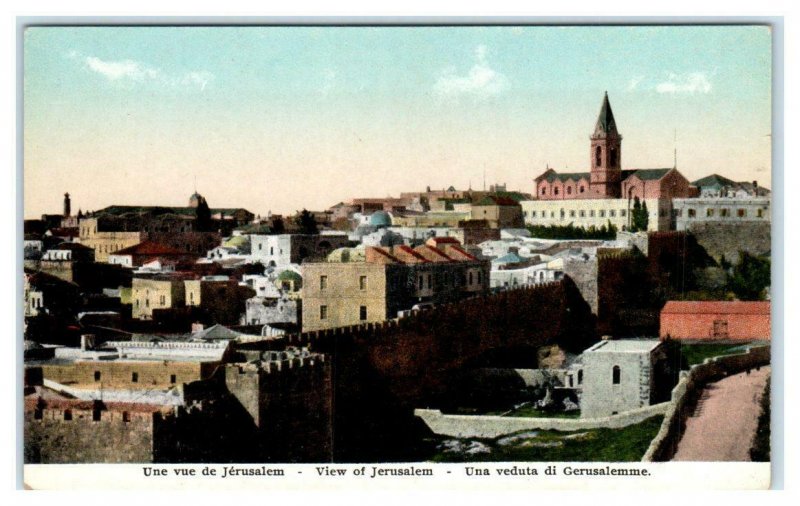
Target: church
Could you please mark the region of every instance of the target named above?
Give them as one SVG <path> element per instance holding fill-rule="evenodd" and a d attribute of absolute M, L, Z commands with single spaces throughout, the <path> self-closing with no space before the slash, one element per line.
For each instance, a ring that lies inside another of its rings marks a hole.
<path fill-rule="evenodd" d="M 698 191 L 676 168 L 634 169 L 622 170 L 622 136 L 618 131 L 608 96 L 606 91 L 594 130 L 590 138 L 590 172 L 570 173 L 559 173 L 552 169 L 547 170 L 535 179 L 535 200 L 608 199 L 659 199 L 688 198 L 697 196 Z"/>

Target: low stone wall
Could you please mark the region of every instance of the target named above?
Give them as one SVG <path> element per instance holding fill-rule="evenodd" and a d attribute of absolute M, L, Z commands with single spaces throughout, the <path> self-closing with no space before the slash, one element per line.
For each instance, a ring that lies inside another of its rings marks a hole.
<path fill-rule="evenodd" d="M 648 462 L 669 461 L 674 455 L 685 428 L 686 419 L 690 416 L 692 408 L 708 383 L 712 383 L 730 375 L 739 373 L 751 368 L 768 365 L 770 361 L 770 345 L 750 347 L 744 354 L 730 355 L 710 358 L 705 360 L 703 364 L 694 365 L 689 372 L 682 377 L 672 392 L 672 397 L 660 430 L 650 445 L 642 460 Z"/>
<path fill-rule="evenodd" d="M 537 418 L 461 415 L 445 415 L 438 410 L 418 409 L 414 412 L 435 434 L 461 438 L 493 438 L 525 430 L 549 430 L 570 431 L 600 428 L 619 428 L 641 422 L 650 417 L 663 414 L 667 411 L 670 403 L 662 403 L 606 417 L 589 419 L 577 418 Z"/>

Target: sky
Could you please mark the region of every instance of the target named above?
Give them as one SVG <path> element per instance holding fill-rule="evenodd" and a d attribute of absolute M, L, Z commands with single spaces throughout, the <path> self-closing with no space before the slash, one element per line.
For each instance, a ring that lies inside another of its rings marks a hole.
<path fill-rule="evenodd" d="M 112 204 L 183 206 L 196 189 L 214 207 L 244 207 L 257 214 L 292 213 L 303 208 L 320 210 L 350 198 L 397 196 L 400 192 L 449 187 L 481 189 L 484 184 L 506 183 L 510 189 L 533 192 L 533 179 L 549 167 L 570 172 L 589 171 L 589 138 L 607 90 L 622 140 L 622 168 L 672 168 L 677 150 L 677 168 L 691 181 L 714 173 L 771 187 L 771 35 L 768 26 L 585 27 L 531 26 L 457 27 L 30 27 L 24 34 L 24 216 L 59 213 L 64 192 L 71 193 L 73 210 L 95 210 Z"/>

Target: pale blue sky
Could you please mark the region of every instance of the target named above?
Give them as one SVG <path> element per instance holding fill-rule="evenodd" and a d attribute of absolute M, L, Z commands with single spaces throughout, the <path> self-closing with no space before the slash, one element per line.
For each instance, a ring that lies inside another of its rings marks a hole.
<path fill-rule="evenodd" d="M 691 180 L 716 172 L 738 180 L 770 181 L 770 31 L 764 27 L 696 27 L 272 27 L 175 27 L 29 28 L 25 35 L 25 216 L 57 211 L 63 191 L 72 193 L 75 208 L 96 209 L 113 203 L 183 205 L 193 190 L 193 178 L 212 206 L 244 206 L 257 213 L 294 211 L 303 207 L 321 209 L 351 197 L 392 195 L 431 186 L 481 187 L 483 176 L 530 193 L 533 179 L 549 164 L 559 170 L 587 170 L 589 138 L 605 89 L 609 94 L 623 140 L 622 159 L 625 168 L 671 166 L 676 128 L 679 169 Z"/>

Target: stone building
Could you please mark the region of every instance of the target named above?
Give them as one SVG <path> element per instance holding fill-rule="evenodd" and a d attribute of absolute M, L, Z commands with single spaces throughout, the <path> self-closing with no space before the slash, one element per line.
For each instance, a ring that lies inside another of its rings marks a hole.
<path fill-rule="evenodd" d="M 124 266 L 129 268 L 140 267 L 155 260 L 162 260 L 176 262 L 193 262 L 197 257 L 175 248 L 148 240 L 144 242 L 116 251 L 108 255 L 107 261 L 111 264 Z"/>
<path fill-rule="evenodd" d="M 304 330 L 315 330 L 371 322 L 378 322 L 397 317 L 399 311 L 411 309 L 418 304 L 449 302 L 486 292 L 489 285 L 489 262 L 480 260 L 468 253 L 452 238 L 432 238 L 426 244 L 413 248 L 404 245 L 383 248 L 367 247 L 363 257 L 339 254 L 330 256 L 327 262 L 305 262 L 302 267 L 304 284 L 302 325 Z"/>
<path fill-rule="evenodd" d="M 769 224 L 771 220 L 771 203 L 769 197 L 747 197 L 739 198 L 717 197 L 703 197 L 705 198 L 673 199 L 672 204 L 672 215 L 674 223 L 674 229 L 679 231 L 688 230 L 702 224 L 731 224 L 762 223 Z"/>
<path fill-rule="evenodd" d="M 315 258 L 324 257 L 334 249 L 349 245 L 347 236 L 343 234 L 278 234 L 276 235 L 251 235 L 251 256 L 254 261 L 258 261 L 267 266 L 284 266 L 301 263 L 305 259 L 310 257 Z"/>
<path fill-rule="evenodd" d="M 472 220 L 484 220 L 487 224 L 489 228 L 501 229 L 502 228 L 521 228 L 523 224 L 522 210 L 519 202 L 511 198 L 488 195 L 472 204 L 470 211 Z"/>
<path fill-rule="evenodd" d="M 249 298 L 246 302 L 246 308 L 245 323 L 249 325 L 268 325 L 278 323 L 284 323 L 299 324 L 299 300 L 290 299 L 286 296 L 282 296 L 278 298 L 257 297 Z"/>
<path fill-rule="evenodd" d="M 90 263 L 94 262 L 94 250 L 78 243 L 64 242 L 55 247 L 45 251 L 40 260 L 36 262 L 38 269 L 44 272 L 57 277 L 66 281 L 75 282 L 75 265 L 81 263 Z"/>
<path fill-rule="evenodd" d="M 680 368 L 679 359 L 674 350 L 657 339 L 621 339 L 619 340 L 603 340 L 584 351 L 581 357 L 581 365 L 572 369 L 573 384 L 580 392 L 581 418 L 594 418 L 605 417 L 669 400 L 671 390 L 677 382 Z"/>
<path fill-rule="evenodd" d="M 699 197 L 704 198 L 724 198 L 747 199 L 758 197 L 769 197 L 771 192 L 767 189 L 759 186 L 757 181 L 747 182 L 737 182 L 717 174 L 712 174 L 691 183 L 699 189 Z"/>
<path fill-rule="evenodd" d="M 660 324 L 660 335 L 662 339 L 670 338 L 681 340 L 723 341 L 771 340 L 771 305 L 769 301 L 668 301 L 661 311 Z"/>
<path fill-rule="evenodd" d="M 254 290 L 246 286 L 240 286 L 237 280 L 226 276 L 204 276 L 199 279 L 188 279 L 184 280 L 185 307 L 198 307 L 210 322 L 222 324 L 237 324 L 245 312 L 246 300 L 250 298 L 255 294 Z"/>
<path fill-rule="evenodd" d="M 135 319 L 149 320 L 153 319 L 153 311 L 157 309 L 172 309 L 186 307 L 186 298 L 185 279 L 194 279 L 193 275 L 182 273 L 170 273 L 149 276 L 137 275 L 133 277 L 131 291 L 131 317 Z"/>

